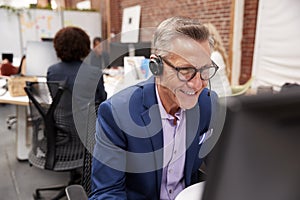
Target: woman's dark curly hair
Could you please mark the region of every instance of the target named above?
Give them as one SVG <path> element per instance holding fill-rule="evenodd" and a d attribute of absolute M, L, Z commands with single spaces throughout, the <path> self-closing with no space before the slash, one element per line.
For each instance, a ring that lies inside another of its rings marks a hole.
<path fill-rule="evenodd" d="M 54 47 L 56 51 L 57 56 L 63 61 L 67 62 L 70 61 L 79 61 L 83 59 L 89 54 L 90 50 L 90 41 L 89 37 L 85 31 L 77 27 L 67 27 L 63 28 L 57 32 L 54 38 Z"/>

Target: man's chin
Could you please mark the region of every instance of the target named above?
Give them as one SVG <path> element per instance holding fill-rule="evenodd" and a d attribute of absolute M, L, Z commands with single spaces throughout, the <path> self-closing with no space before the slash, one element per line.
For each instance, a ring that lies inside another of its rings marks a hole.
<path fill-rule="evenodd" d="M 188 110 L 189 109 L 193 109 L 191 108 L 195 107 L 196 103 L 197 105 L 197 100 L 193 102 L 185 102 L 181 104 L 180 105 L 181 108 L 184 109 Z"/>

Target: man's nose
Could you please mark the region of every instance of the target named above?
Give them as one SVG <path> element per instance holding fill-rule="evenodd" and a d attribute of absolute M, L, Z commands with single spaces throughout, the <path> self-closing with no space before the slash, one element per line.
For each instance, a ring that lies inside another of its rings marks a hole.
<path fill-rule="evenodd" d="M 207 83 L 207 81 L 203 81 L 201 78 L 200 72 L 198 71 L 195 76 L 194 78 L 187 82 L 187 84 L 188 86 L 193 89 L 197 90 L 203 88 L 201 87 L 206 87 Z"/>

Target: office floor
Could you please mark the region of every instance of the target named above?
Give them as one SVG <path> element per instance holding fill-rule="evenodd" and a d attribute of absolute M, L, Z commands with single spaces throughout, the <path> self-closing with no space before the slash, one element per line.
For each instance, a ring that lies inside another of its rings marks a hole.
<path fill-rule="evenodd" d="M 65 172 L 53 172 L 36 168 L 35 166 L 30 167 L 28 161 L 21 161 L 21 162 L 16 159 L 15 144 L 15 127 L 14 125 L 10 131 L 6 127 L 6 118 L 10 115 L 15 114 L 15 106 L 11 105 L 6 105 L 0 104 L 0 199 L 23 200 L 29 200 L 33 199 L 32 195 L 35 189 L 39 187 L 62 184 L 68 183 L 69 174 Z M 50 196 L 56 194 L 52 192 L 50 192 L 45 195 Z"/>

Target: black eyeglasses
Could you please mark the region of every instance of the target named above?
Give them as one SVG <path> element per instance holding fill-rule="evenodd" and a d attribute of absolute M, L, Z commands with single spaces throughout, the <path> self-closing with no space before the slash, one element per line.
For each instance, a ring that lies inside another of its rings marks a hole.
<path fill-rule="evenodd" d="M 216 73 L 219 68 L 212 60 L 211 62 L 213 63 L 210 65 L 205 65 L 198 69 L 194 67 L 189 66 L 187 67 L 176 67 L 166 59 L 162 57 L 162 60 L 168 65 L 177 71 L 177 75 L 178 79 L 184 82 L 187 82 L 191 80 L 196 76 L 197 72 L 200 72 L 200 76 L 201 80 L 208 80 L 212 78 Z"/>

